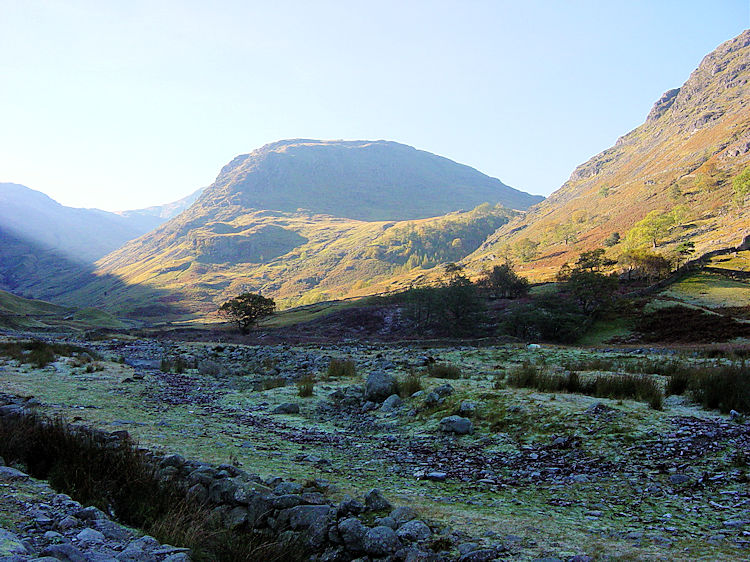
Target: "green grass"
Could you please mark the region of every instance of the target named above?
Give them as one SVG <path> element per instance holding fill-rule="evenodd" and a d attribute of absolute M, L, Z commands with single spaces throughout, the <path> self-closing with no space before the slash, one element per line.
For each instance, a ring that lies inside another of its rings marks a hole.
<path fill-rule="evenodd" d="M 692 305 L 709 308 L 737 307 L 746 306 L 750 303 L 750 282 L 736 281 L 714 273 L 702 272 L 686 278 L 672 285 L 665 291 L 661 295 Z"/>

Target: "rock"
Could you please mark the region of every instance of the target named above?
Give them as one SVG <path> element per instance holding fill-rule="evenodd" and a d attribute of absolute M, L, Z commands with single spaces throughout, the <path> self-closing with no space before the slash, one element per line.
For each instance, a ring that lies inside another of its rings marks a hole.
<path fill-rule="evenodd" d="M 388 412 L 388 411 L 392 411 L 398 408 L 403 404 L 403 400 L 397 395 L 393 394 L 386 399 L 381 406 L 381 410 Z"/>
<path fill-rule="evenodd" d="M 178 454 L 169 454 L 164 457 L 160 463 L 162 467 L 174 467 L 179 469 L 185 466 L 186 462 L 185 458 Z"/>
<path fill-rule="evenodd" d="M 679 485 L 687 483 L 691 481 L 691 477 L 684 474 L 673 474 L 669 476 L 669 482 L 675 485 Z"/>
<path fill-rule="evenodd" d="M 374 522 L 375 526 L 386 526 L 391 528 L 395 531 L 398 527 L 398 523 L 390 516 L 386 516 L 381 518 L 376 518 Z"/>
<path fill-rule="evenodd" d="M 366 508 L 363 504 L 355 499 L 351 498 L 349 495 L 345 495 L 339 505 L 337 511 L 339 517 L 345 517 L 348 515 L 357 515 L 364 512 Z"/>
<path fill-rule="evenodd" d="M 362 552 L 364 548 L 364 539 L 368 529 L 355 517 L 351 517 L 339 522 L 337 527 L 342 541 L 346 548 L 354 553 Z"/>
<path fill-rule="evenodd" d="M 93 506 L 90 506 L 77 510 L 74 514 L 77 518 L 86 521 L 93 521 L 103 519 L 108 519 L 108 516 L 104 512 L 97 508 Z"/>
<path fill-rule="evenodd" d="M 463 555 L 459 558 L 459 562 L 488 562 L 494 560 L 497 556 L 497 552 L 493 549 L 481 549 L 469 552 Z"/>
<path fill-rule="evenodd" d="M 275 408 L 270 412 L 273 414 L 296 414 L 300 413 L 300 408 L 298 404 L 294 403 L 282 403 Z"/>
<path fill-rule="evenodd" d="M 473 424 L 469 419 L 464 417 L 454 415 L 443 418 L 440 422 L 440 427 L 441 431 L 461 435 L 469 434 L 473 432 Z"/>
<path fill-rule="evenodd" d="M 368 555 L 376 557 L 383 557 L 391 554 L 401 548 L 401 543 L 393 529 L 385 526 L 379 526 L 368 530 L 363 541 L 364 550 Z"/>
<path fill-rule="evenodd" d="M 7 530 L 0 528 L 0 559 L 4 560 L 13 556 L 20 555 L 27 555 L 28 553 L 25 546 L 19 537 Z"/>
<path fill-rule="evenodd" d="M 454 389 L 450 384 L 446 383 L 433 389 L 433 391 L 441 397 L 445 397 L 450 395 L 454 393 Z"/>
<path fill-rule="evenodd" d="M 390 509 L 391 505 L 388 501 L 382 494 L 379 489 L 376 488 L 369 491 L 365 497 L 365 505 L 368 511 L 381 511 Z"/>
<path fill-rule="evenodd" d="M 90 528 L 85 528 L 76 535 L 76 539 L 82 544 L 87 545 L 95 545 L 102 544 L 105 540 L 104 534 L 94 529 Z"/>
<path fill-rule="evenodd" d="M 29 479 L 29 475 L 19 470 L 10 467 L 4 466 L 0 466 L 0 481 L 24 481 Z"/>
<path fill-rule="evenodd" d="M 430 529 L 422 520 L 414 519 L 403 524 L 396 532 L 397 536 L 402 540 L 412 542 L 425 540 L 430 537 L 432 533 Z"/>
<path fill-rule="evenodd" d="M 226 529 L 234 529 L 243 525 L 248 522 L 248 509 L 245 507 L 240 506 L 232 508 L 225 516 L 223 522 Z"/>
<path fill-rule="evenodd" d="M 302 485 L 296 482 L 286 481 L 279 484 L 274 488 L 273 493 L 276 495 L 297 494 L 301 493 L 303 489 Z"/>
<path fill-rule="evenodd" d="M 424 405 L 428 407 L 432 407 L 438 405 L 443 401 L 439 395 L 435 392 L 431 391 L 432 392 L 427 393 L 424 399 Z"/>
<path fill-rule="evenodd" d="M 333 516 L 332 509 L 326 505 L 302 505 L 291 508 L 288 510 L 289 524 L 293 530 L 306 529 L 310 527 L 317 522 L 323 520 L 327 521 Z"/>
<path fill-rule="evenodd" d="M 364 396 L 365 400 L 381 403 L 390 396 L 396 393 L 396 380 L 392 374 L 381 371 L 375 371 L 368 376 L 366 380 Z"/>
<path fill-rule="evenodd" d="M 200 503 L 205 503 L 208 499 L 208 491 L 206 487 L 202 484 L 196 483 L 187 490 L 187 496 L 195 500 Z"/>
<path fill-rule="evenodd" d="M 390 513 L 390 517 L 394 519 L 399 525 L 407 522 L 417 518 L 417 514 L 415 510 L 408 506 L 401 506 L 396 508 Z"/>
<path fill-rule="evenodd" d="M 57 525 L 58 528 L 63 531 L 76 527 L 82 524 L 80 520 L 75 517 L 68 515 L 59 521 Z"/>
<path fill-rule="evenodd" d="M 467 417 L 472 415 L 476 412 L 477 406 L 476 402 L 470 401 L 462 401 L 459 407 L 458 413 L 462 416 Z"/>
<path fill-rule="evenodd" d="M 300 495 L 292 494 L 284 494 L 286 495 L 277 496 L 272 498 L 272 504 L 274 509 L 288 509 L 302 504 L 303 501 Z"/>
<path fill-rule="evenodd" d="M 92 527 L 101 532 L 106 539 L 118 541 L 126 541 L 132 537 L 132 533 L 127 529 L 109 520 L 97 520 L 92 522 Z"/>
<path fill-rule="evenodd" d="M 735 421 L 740 421 L 744 419 L 743 415 L 739 412 L 733 409 L 729 411 L 729 414 L 730 420 Z"/>
<path fill-rule="evenodd" d="M 81 551 L 72 545 L 63 543 L 61 544 L 50 545 L 41 551 L 40 556 L 48 556 L 64 562 L 87 562 L 87 559 Z"/>
<path fill-rule="evenodd" d="M 230 502 L 233 500 L 238 488 L 237 484 L 232 480 L 228 478 L 222 478 L 212 482 L 209 488 L 208 493 L 210 501 L 217 504 Z"/>
<path fill-rule="evenodd" d="M 741 528 L 745 526 L 750 525 L 750 521 L 746 520 L 738 519 L 734 519 L 732 520 L 727 520 L 723 522 L 723 526 L 731 528 Z"/>

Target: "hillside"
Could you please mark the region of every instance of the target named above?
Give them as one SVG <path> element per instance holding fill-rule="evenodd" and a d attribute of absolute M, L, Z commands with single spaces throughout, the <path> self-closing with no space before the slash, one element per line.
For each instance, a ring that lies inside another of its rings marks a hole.
<path fill-rule="evenodd" d="M 682 87 L 667 92 L 655 103 L 644 124 L 619 139 L 616 144 L 576 168 L 567 182 L 547 199 L 500 229 L 465 261 L 476 269 L 505 255 L 512 255 L 526 275 L 539 279 L 550 278 L 564 262 L 573 260 L 582 251 L 599 247 L 615 232 L 624 240 L 608 249 L 608 255 L 615 259 L 627 249 L 641 245 L 669 257 L 674 256 L 680 243 L 693 242 L 696 255 L 718 248 L 738 245 L 750 231 L 750 218 L 746 201 L 734 197 L 732 179 L 745 170 L 750 160 L 750 31 L 746 31 L 706 56 Z M 655 211 L 651 218 L 672 214 L 673 219 L 660 227 L 656 240 L 640 240 L 633 234 L 626 236 L 636 223 Z"/>
<path fill-rule="evenodd" d="M 504 186 L 500 181 L 452 161 L 393 142 L 337 141 L 294 141 L 277 142 L 231 161 L 191 207 L 167 223 L 100 260 L 98 273 L 111 275 L 130 283 L 180 293 L 174 298 L 196 312 L 215 312 L 217 304 L 242 291 L 260 291 L 279 300 L 282 307 L 328 299 L 369 294 L 404 286 L 429 269 L 443 263 L 460 260 L 479 247 L 486 237 L 518 213 L 506 207 L 523 208 L 540 199 Z M 116 296 L 109 306 L 118 305 Z"/>
<path fill-rule="evenodd" d="M 305 209 L 315 213 L 361 220 L 407 220 L 432 217 L 463 209 L 467 210 L 485 202 L 498 203 L 513 209 L 525 209 L 543 199 L 516 190 L 474 169 L 439 156 L 398 143 L 385 141 L 326 141 L 297 139 L 280 141 L 266 145 L 248 154 L 238 156 L 222 169 L 214 184 L 206 190 L 192 211 L 208 211 L 233 205 L 255 209 L 268 209 L 289 212 Z"/>
<path fill-rule="evenodd" d="M 173 218 L 192 205 L 202 193 L 205 188 L 201 188 L 180 199 L 173 202 L 161 205 L 157 205 L 139 209 L 120 211 L 117 214 L 126 218 L 132 223 L 137 225 L 141 229 L 141 233 L 145 233 L 155 228 L 170 219 Z"/>
<path fill-rule="evenodd" d="M 95 209 L 72 208 L 60 204 L 46 195 L 19 184 L 9 183 L 0 183 L 0 224 L 7 231 L 21 238 L 30 240 L 42 247 L 59 253 L 74 261 L 90 263 L 119 247 L 126 242 L 143 234 L 155 226 L 153 223 L 143 224 L 117 214 Z"/>

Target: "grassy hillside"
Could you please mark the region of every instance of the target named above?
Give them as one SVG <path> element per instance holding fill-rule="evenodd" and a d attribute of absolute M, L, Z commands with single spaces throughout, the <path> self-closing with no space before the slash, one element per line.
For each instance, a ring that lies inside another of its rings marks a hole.
<path fill-rule="evenodd" d="M 186 236 L 170 238 L 167 246 L 148 253 L 149 239 L 142 238 L 101 260 L 99 272 L 125 282 L 176 294 L 180 304 L 197 313 L 213 314 L 220 303 L 242 292 L 251 291 L 274 297 L 281 307 L 306 304 L 337 298 L 367 295 L 406 286 L 417 277 L 439 263 L 459 260 L 478 247 L 480 242 L 517 213 L 498 206 L 483 205 L 469 212 L 458 212 L 435 218 L 396 222 L 367 222 L 306 213 L 288 213 L 265 211 L 248 212 L 226 221 L 214 221 L 192 228 Z M 117 306 L 120 300 L 115 290 L 108 295 L 111 306 Z M 135 260 L 131 257 L 140 255 L 145 257 Z"/>
<path fill-rule="evenodd" d="M 550 278 L 564 262 L 572 260 L 582 251 L 599 247 L 616 232 L 624 240 L 608 249 L 608 255 L 615 259 L 630 247 L 643 246 L 669 257 L 675 254 L 679 244 L 692 241 L 697 254 L 723 247 L 738 245 L 750 231 L 750 215 L 746 197 L 735 197 L 733 181 L 750 164 L 750 30 L 709 53 L 681 88 L 667 92 L 653 107 L 645 123 L 619 139 L 616 144 L 577 168 L 563 186 L 546 200 L 499 229 L 467 261 L 477 268 L 504 255 L 514 255 L 524 273 L 538 279 Z M 627 234 L 653 211 L 652 218 L 674 213 L 674 220 L 664 224 L 655 240 Z"/>
<path fill-rule="evenodd" d="M 50 329 L 83 330 L 95 328 L 122 328 L 127 325 L 105 312 L 94 308 L 78 309 L 56 305 L 45 301 L 24 298 L 5 291 L 0 290 L 0 328 L 19 330 L 41 330 Z"/>

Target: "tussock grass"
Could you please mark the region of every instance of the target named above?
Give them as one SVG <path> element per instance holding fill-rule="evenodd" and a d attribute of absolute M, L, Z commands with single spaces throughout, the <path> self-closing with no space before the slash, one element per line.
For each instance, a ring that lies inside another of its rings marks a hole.
<path fill-rule="evenodd" d="M 298 394 L 301 397 L 309 397 L 313 396 L 314 392 L 314 386 L 315 380 L 313 375 L 309 374 L 304 376 L 297 382 Z"/>
<path fill-rule="evenodd" d="M 716 409 L 724 413 L 729 413 L 732 409 L 744 414 L 750 413 L 750 368 L 744 361 L 738 365 L 702 366 L 690 368 L 672 376 L 667 386 L 667 393 L 678 395 L 687 393 L 705 408 Z"/>
<path fill-rule="evenodd" d="M 459 367 L 449 363 L 430 363 L 427 369 L 428 375 L 434 378 L 449 379 L 453 380 L 461 378 L 461 370 Z"/>
<path fill-rule="evenodd" d="M 346 359 L 332 358 L 329 363 L 327 370 L 327 377 L 333 379 L 353 377 L 356 373 L 356 365 L 353 359 Z"/>
<path fill-rule="evenodd" d="M 412 370 L 397 382 L 398 393 L 400 397 L 405 398 L 423 389 L 421 377 L 418 372 Z"/>
<path fill-rule="evenodd" d="M 116 515 L 119 521 L 141 529 L 165 543 L 189 547 L 193 552 L 193 559 L 210 561 L 227 560 L 247 561 L 263 559 L 271 561 L 302 560 L 305 554 L 300 545 L 280 543 L 253 530 L 229 530 L 222 528 L 208 507 L 191 500 L 174 483 L 162 481 L 156 465 L 130 439 L 114 439 L 104 433 L 84 428 L 72 428 L 62 418 L 50 419 L 36 414 L 16 418 L 0 418 L 0 453 L 8 462 L 23 465 L 32 476 L 49 480 L 52 487 L 71 496 L 84 505 L 93 505 L 110 514 Z"/>
<path fill-rule="evenodd" d="M 58 343 L 49 343 L 39 340 L 32 340 L 24 342 L 12 342 L 0 343 L 0 355 L 23 363 L 30 364 L 35 367 L 42 368 L 55 361 L 58 356 L 75 356 L 79 357 L 86 356 L 91 359 L 99 359 L 99 355 L 83 347 L 70 344 Z"/>
<path fill-rule="evenodd" d="M 632 399 L 648 403 L 654 409 L 661 409 L 663 405 L 663 394 L 658 381 L 649 375 L 637 374 L 613 374 L 596 376 L 583 381 L 575 370 L 564 373 L 554 373 L 527 361 L 508 372 L 506 379 L 507 384 L 519 388 L 532 388 L 544 392 L 562 392 L 586 394 L 592 396 L 616 399 Z"/>

